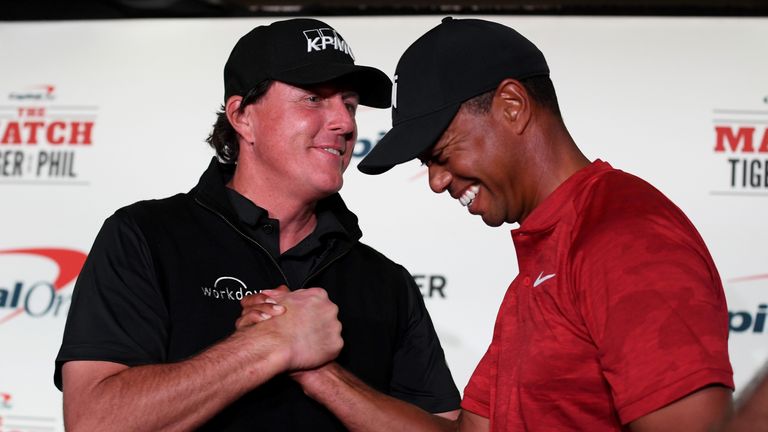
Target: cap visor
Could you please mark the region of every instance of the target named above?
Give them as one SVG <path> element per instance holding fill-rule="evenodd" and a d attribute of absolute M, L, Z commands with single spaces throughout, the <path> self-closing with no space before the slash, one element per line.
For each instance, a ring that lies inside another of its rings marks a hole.
<path fill-rule="evenodd" d="M 306 85 L 317 84 L 343 78 L 357 91 L 360 97 L 360 104 L 376 108 L 388 108 L 391 104 L 392 83 L 388 76 L 376 68 L 351 64 L 333 63 L 313 64 L 281 72 L 273 78 L 289 84 L 298 85 Z"/>
<path fill-rule="evenodd" d="M 374 175 L 384 173 L 396 165 L 416 158 L 435 144 L 449 125 L 459 109 L 460 104 L 456 103 L 429 114 L 404 121 L 393 127 L 385 135 L 361 162 L 356 166 L 362 173 Z"/>

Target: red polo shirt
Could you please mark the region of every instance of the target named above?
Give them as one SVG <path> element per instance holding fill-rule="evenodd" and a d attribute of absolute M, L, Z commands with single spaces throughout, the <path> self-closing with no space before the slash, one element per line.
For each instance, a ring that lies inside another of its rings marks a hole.
<path fill-rule="evenodd" d="M 571 176 L 544 200 L 512 234 L 518 258 L 519 272 L 506 293 L 496 321 L 492 343 L 466 387 L 462 408 L 490 419 L 491 431 L 546 430 L 619 430 L 628 423 L 708 385 L 717 384 L 733 388 L 732 373 L 728 355 L 728 314 L 720 277 L 701 237 L 682 211 L 652 186 L 599 160 Z"/>

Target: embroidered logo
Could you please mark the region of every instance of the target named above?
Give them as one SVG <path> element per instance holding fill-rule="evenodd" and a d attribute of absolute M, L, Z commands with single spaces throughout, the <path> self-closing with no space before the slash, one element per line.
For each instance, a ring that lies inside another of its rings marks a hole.
<path fill-rule="evenodd" d="M 350 47 L 347 43 L 336 31 L 331 28 L 318 28 L 320 29 L 305 30 L 303 33 L 307 41 L 307 52 L 320 51 L 330 48 L 332 48 L 342 52 L 348 55 L 354 60 L 354 56 Z"/>
<path fill-rule="evenodd" d="M 237 278 L 229 276 L 222 276 L 215 280 L 212 288 L 203 286 L 202 288 L 202 292 L 204 296 L 222 300 L 227 300 L 240 301 L 246 296 L 256 294 L 260 292 L 259 290 L 249 290 L 244 282 Z"/>
<path fill-rule="evenodd" d="M 543 272 L 541 272 L 534 282 L 532 287 L 536 287 L 540 285 L 544 282 L 550 279 L 555 277 L 556 274 L 554 273 L 546 275 L 543 275 Z"/>
<path fill-rule="evenodd" d="M 392 91 L 391 95 L 392 99 L 391 100 L 392 108 L 395 109 L 397 108 L 397 93 L 398 75 L 394 75 L 394 77 Z"/>

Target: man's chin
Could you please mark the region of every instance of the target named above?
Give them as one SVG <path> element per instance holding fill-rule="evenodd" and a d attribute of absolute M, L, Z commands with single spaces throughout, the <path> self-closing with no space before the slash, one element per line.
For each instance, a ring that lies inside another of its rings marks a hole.
<path fill-rule="evenodd" d="M 343 178 L 341 175 L 331 178 L 329 177 L 315 183 L 316 189 L 321 193 L 327 196 L 331 195 L 340 191 L 344 183 Z"/>
<path fill-rule="evenodd" d="M 492 227 L 496 227 L 501 226 L 504 221 L 500 219 L 496 218 L 492 218 L 491 216 L 484 214 L 482 214 L 481 217 L 484 223 L 489 226 Z"/>

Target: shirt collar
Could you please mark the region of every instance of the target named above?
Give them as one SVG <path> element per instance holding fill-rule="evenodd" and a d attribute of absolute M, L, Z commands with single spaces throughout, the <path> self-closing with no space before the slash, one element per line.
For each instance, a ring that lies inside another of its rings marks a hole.
<path fill-rule="evenodd" d="M 240 221 L 251 227 L 256 227 L 268 223 L 273 223 L 276 221 L 269 218 L 266 210 L 260 207 L 232 188 L 226 187 L 227 195 Z M 328 206 L 317 204 L 316 211 L 317 224 L 312 234 L 315 237 L 320 238 L 331 235 L 340 235 L 345 237 L 349 237 L 348 233 L 334 213 Z"/>

